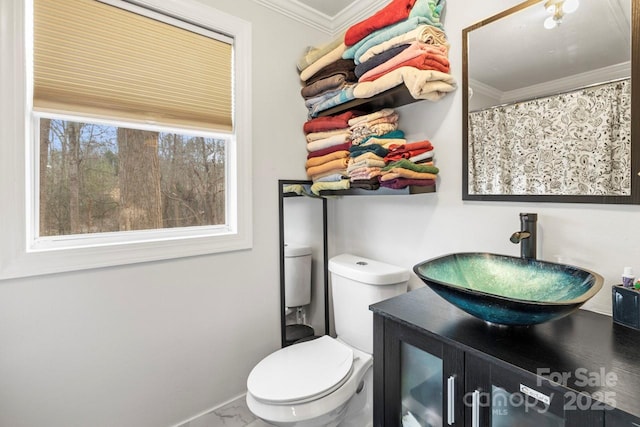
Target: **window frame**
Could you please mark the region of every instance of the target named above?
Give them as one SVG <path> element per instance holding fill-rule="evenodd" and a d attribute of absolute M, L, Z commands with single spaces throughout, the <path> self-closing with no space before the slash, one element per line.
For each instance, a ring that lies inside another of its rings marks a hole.
<path fill-rule="evenodd" d="M 17 58 L 13 61 L 3 61 L 0 65 L 0 91 L 7 94 L 0 102 L 0 147 L 0 193 L 4 201 L 0 217 L 0 279 L 14 278 L 199 255 L 250 249 L 252 244 L 251 155 L 251 24 L 193 0 L 137 0 L 133 2 L 118 0 L 98 0 L 112 5 L 144 8 L 154 15 L 161 14 L 233 38 L 233 64 L 234 132 L 228 135 L 230 143 L 227 149 L 227 185 L 226 226 L 210 226 L 61 236 L 38 238 L 39 163 L 38 158 L 38 116 L 32 112 L 33 78 L 33 44 L 32 1 L 9 0 L 0 6 L 0 14 L 8 18 L 0 21 L 0 53 L 6 58 Z M 185 133 L 185 129 L 165 127 L 161 129 Z M 136 129 L 147 127 L 135 124 Z M 149 125 L 149 129 L 158 130 L 155 126 Z M 95 122 L 93 117 L 85 120 Z"/>

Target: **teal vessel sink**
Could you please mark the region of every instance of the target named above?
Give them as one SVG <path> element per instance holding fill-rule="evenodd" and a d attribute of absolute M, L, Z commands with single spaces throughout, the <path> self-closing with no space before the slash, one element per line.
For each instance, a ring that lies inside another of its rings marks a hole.
<path fill-rule="evenodd" d="M 596 273 L 576 267 L 537 260 L 487 253 L 457 253 L 434 258 L 415 265 L 413 269 L 420 279 L 444 299 L 472 315 L 488 322 L 501 325 L 532 325 L 542 323 L 565 316 L 576 310 L 599 291 L 603 284 L 603 277 Z"/>

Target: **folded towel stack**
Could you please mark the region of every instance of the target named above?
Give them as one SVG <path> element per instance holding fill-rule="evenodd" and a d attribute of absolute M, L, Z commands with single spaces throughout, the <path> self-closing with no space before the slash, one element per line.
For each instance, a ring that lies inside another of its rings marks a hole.
<path fill-rule="evenodd" d="M 334 189 L 349 189 L 349 181 L 346 177 L 351 144 L 351 131 L 348 121 L 360 113 L 353 111 L 348 111 L 338 115 L 313 118 L 304 123 L 303 127 L 308 155 L 305 166 L 307 175 L 313 182 L 310 190 L 316 194 L 321 190 Z"/>
<path fill-rule="evenodd" d="M 397 189 L 405 188 L 410 185 L 421 186 L 433 186 L 439 171 L 433 164 L 433 146 L 430 141 L 426 140 L 414 142 L 407 142 L 403 131 L 398 129 L 398 114 L 394 109 L 387 108 L 366 115 L 362 115 L 351 118 L 348 122 L 351 133 L 351 146 L 349 150 L 349 158 L 346 171 L 352 188 L 360 188 L 374 190 L 382 186 Z"/>
<path fill-rule="evenodd" d="M 371 17 L 349 28 L 345 35 L 356 33 L 363 36 L 353 43 L 345 37 L 347 48 L 343 54 L 343 59 L 354 59 L 356 66 L 354 72 L 358 78 L 358 84 L 354 87 L 353 94 L 354 98 L 367 98 L 404 83 L 414 98 L 419 99 L 438 100 L 456 88 L 455 79 L 449 74 L 450 66 L 448 58 L 449 45 L 440 19 L 446 0 L 393 0 L 383 9 Z"/>
<path fill-rule="evenodd" d="M 430 186 L 435 185 L 436 180 L 439 169 L 433 165 L 433 161 L 415 163 L 409 159 L 403 159 L 387 164 L 383 169 L 380 178 L 380 185 L 387 188 L 400 189 L 409 186 Z"/>
<path fill-rule="evenodd" d="M 433 164 L 434 148 L 431 142 L 427 140 L 408 142 L 403 131 L 398 129 L 399 115 L 393 108 L 385 108 L 368 114 L 351 110 L 336 115 L 313 118 L 305 122 L 303 126 L 308 154 L 305 166 L 307 175 L 312 182 L 311 191 L 317 195 L 324 190 L 340 190 L 352 188 L 375 190 L 382 186 L 400 190 L 408 186 L 434 186 L 439 170 Z"/>
<path fill-rule="evenodd" d="M 304 87 L 300 90 L 312 119 L 324 111 L 357 98 L 368 98 L 404 83 L 414 99 L 438 100 L 456 88 L 456 80 L 449 74 L 450 68 L 448 57 L 449 45 L 440 19 L 444 8 L 445 0 L 394 0 L 370 17 L 351 26 L 346 32 L 325 45 L 308 48 L 297 64 Z"/>
<path fill-rule="evenodd" d="M 308 48 L 298 63 L 298 68 L 303 86 L 300 93 L 305 100 L 305 105 L 308 109 L 310 118 L 317 117 L 320 112 L 353 99 L 353 89 L 358 80 L 355 74 L 355 63 L 353 59 L 342 57 L 346 49 L 344 42 L 344 35 L 340 36 L 323 46 Z"/>

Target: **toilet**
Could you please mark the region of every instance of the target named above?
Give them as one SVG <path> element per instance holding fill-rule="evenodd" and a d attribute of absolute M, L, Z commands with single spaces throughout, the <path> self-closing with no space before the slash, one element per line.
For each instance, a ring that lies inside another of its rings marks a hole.
<path fill-rule="evenodd" d="M 316 339 L 285 347 L 267 356 L 254 367 L 248 377 L 246 402 L 252 414 L 272 425 L 286 427 L 368 427 L 372 425 L 373 347 L 373 316 L 368 307 L 372 304 L 406 292 L 409 273 L 407 269 L 349 254 L 343 254 L 331 258 L 328 263 L 332 292 L 336 338 L 326 335 Z"/>
<path fill-rule="evenodd" d="M 308 246 L 287 243 L 284 248 L 285 296 L 285 303 L 287 308 L 294 308 L 304 306 L 310 304 L 311 300 L 311 278 L 312 248 Z"/>
<path fill-rule="evenodd" d="M 292 344 L 301 340 L 311 339 L 314 335 L 314 329 L 307 322 L 305 306 L 307 306 L 311 303 L 312 269 L 312 248 L 308 246 L 292 243 L 286 243 L 284 246 L 284 279 L 285 307 L 284 307 L 287 324 L 285 328 L 285 335 L 287 344 Z"/>

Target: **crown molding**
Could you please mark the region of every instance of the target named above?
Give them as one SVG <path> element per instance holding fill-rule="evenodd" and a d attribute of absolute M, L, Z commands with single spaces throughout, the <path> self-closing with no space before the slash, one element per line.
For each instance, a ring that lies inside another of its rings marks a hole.
<path fill-rule="evenodd" d="M 504 92 L 494 87 L 477 80 L 469 78 L 469 87 L 473 90 L 473 94 L 480 94 L 491 98 L 499 101 L 502 97 Z"/>
<path fill-rule="evenodd" d="M 332 35 L 334 36 L 346 31 L 349 27 L 358 22 L 371 16 L 384 7 L 390 0 L 371 0 L 367 1 L 359 0 L 354 2 L 337 14 L 337 16 L 333 18 L 334 22 L 333 21 Z"/>
<path fill-rule="evenodd" d="M 587 87 L 595 84 L 604 83 L 628 77 L 631 75 L 631 62 L 627 62 L 605 67 L 581 73 L 567 77 L 510 91 L 503 92 L 500 101 L 503 103 L 508 103 L 525 99 L 532 99 L 541 96 L 541 94 L 549 94 L 560 93 L 577 88 Z"/>
<path fill-rule="evenodd" d="M 331 36 L 336 36 L 344 31 L 350 26 L 371 15 L 389 1 L 387 0 L 361 0 L 355 1 L 334 16 L 327 15 L 296 0 L 253 0 L 254 2 L 291 18 L 304 24 L 321 31 Z"/>
<path fill-rule="evenodd" d="M 623 63 L 609 66 L 546 82 L 509 91 L 503 91 L 474 79 L 469 78 L 469 88 L 474 95 L 484 95 L 496 101 L 492 104 L 494 106 L 511 104 L 517 102 L 523 102 L 542 97 L 549 96 L 613 81 L 628 78 L 631 74 L 631 64 L 629 61 Z"/>

